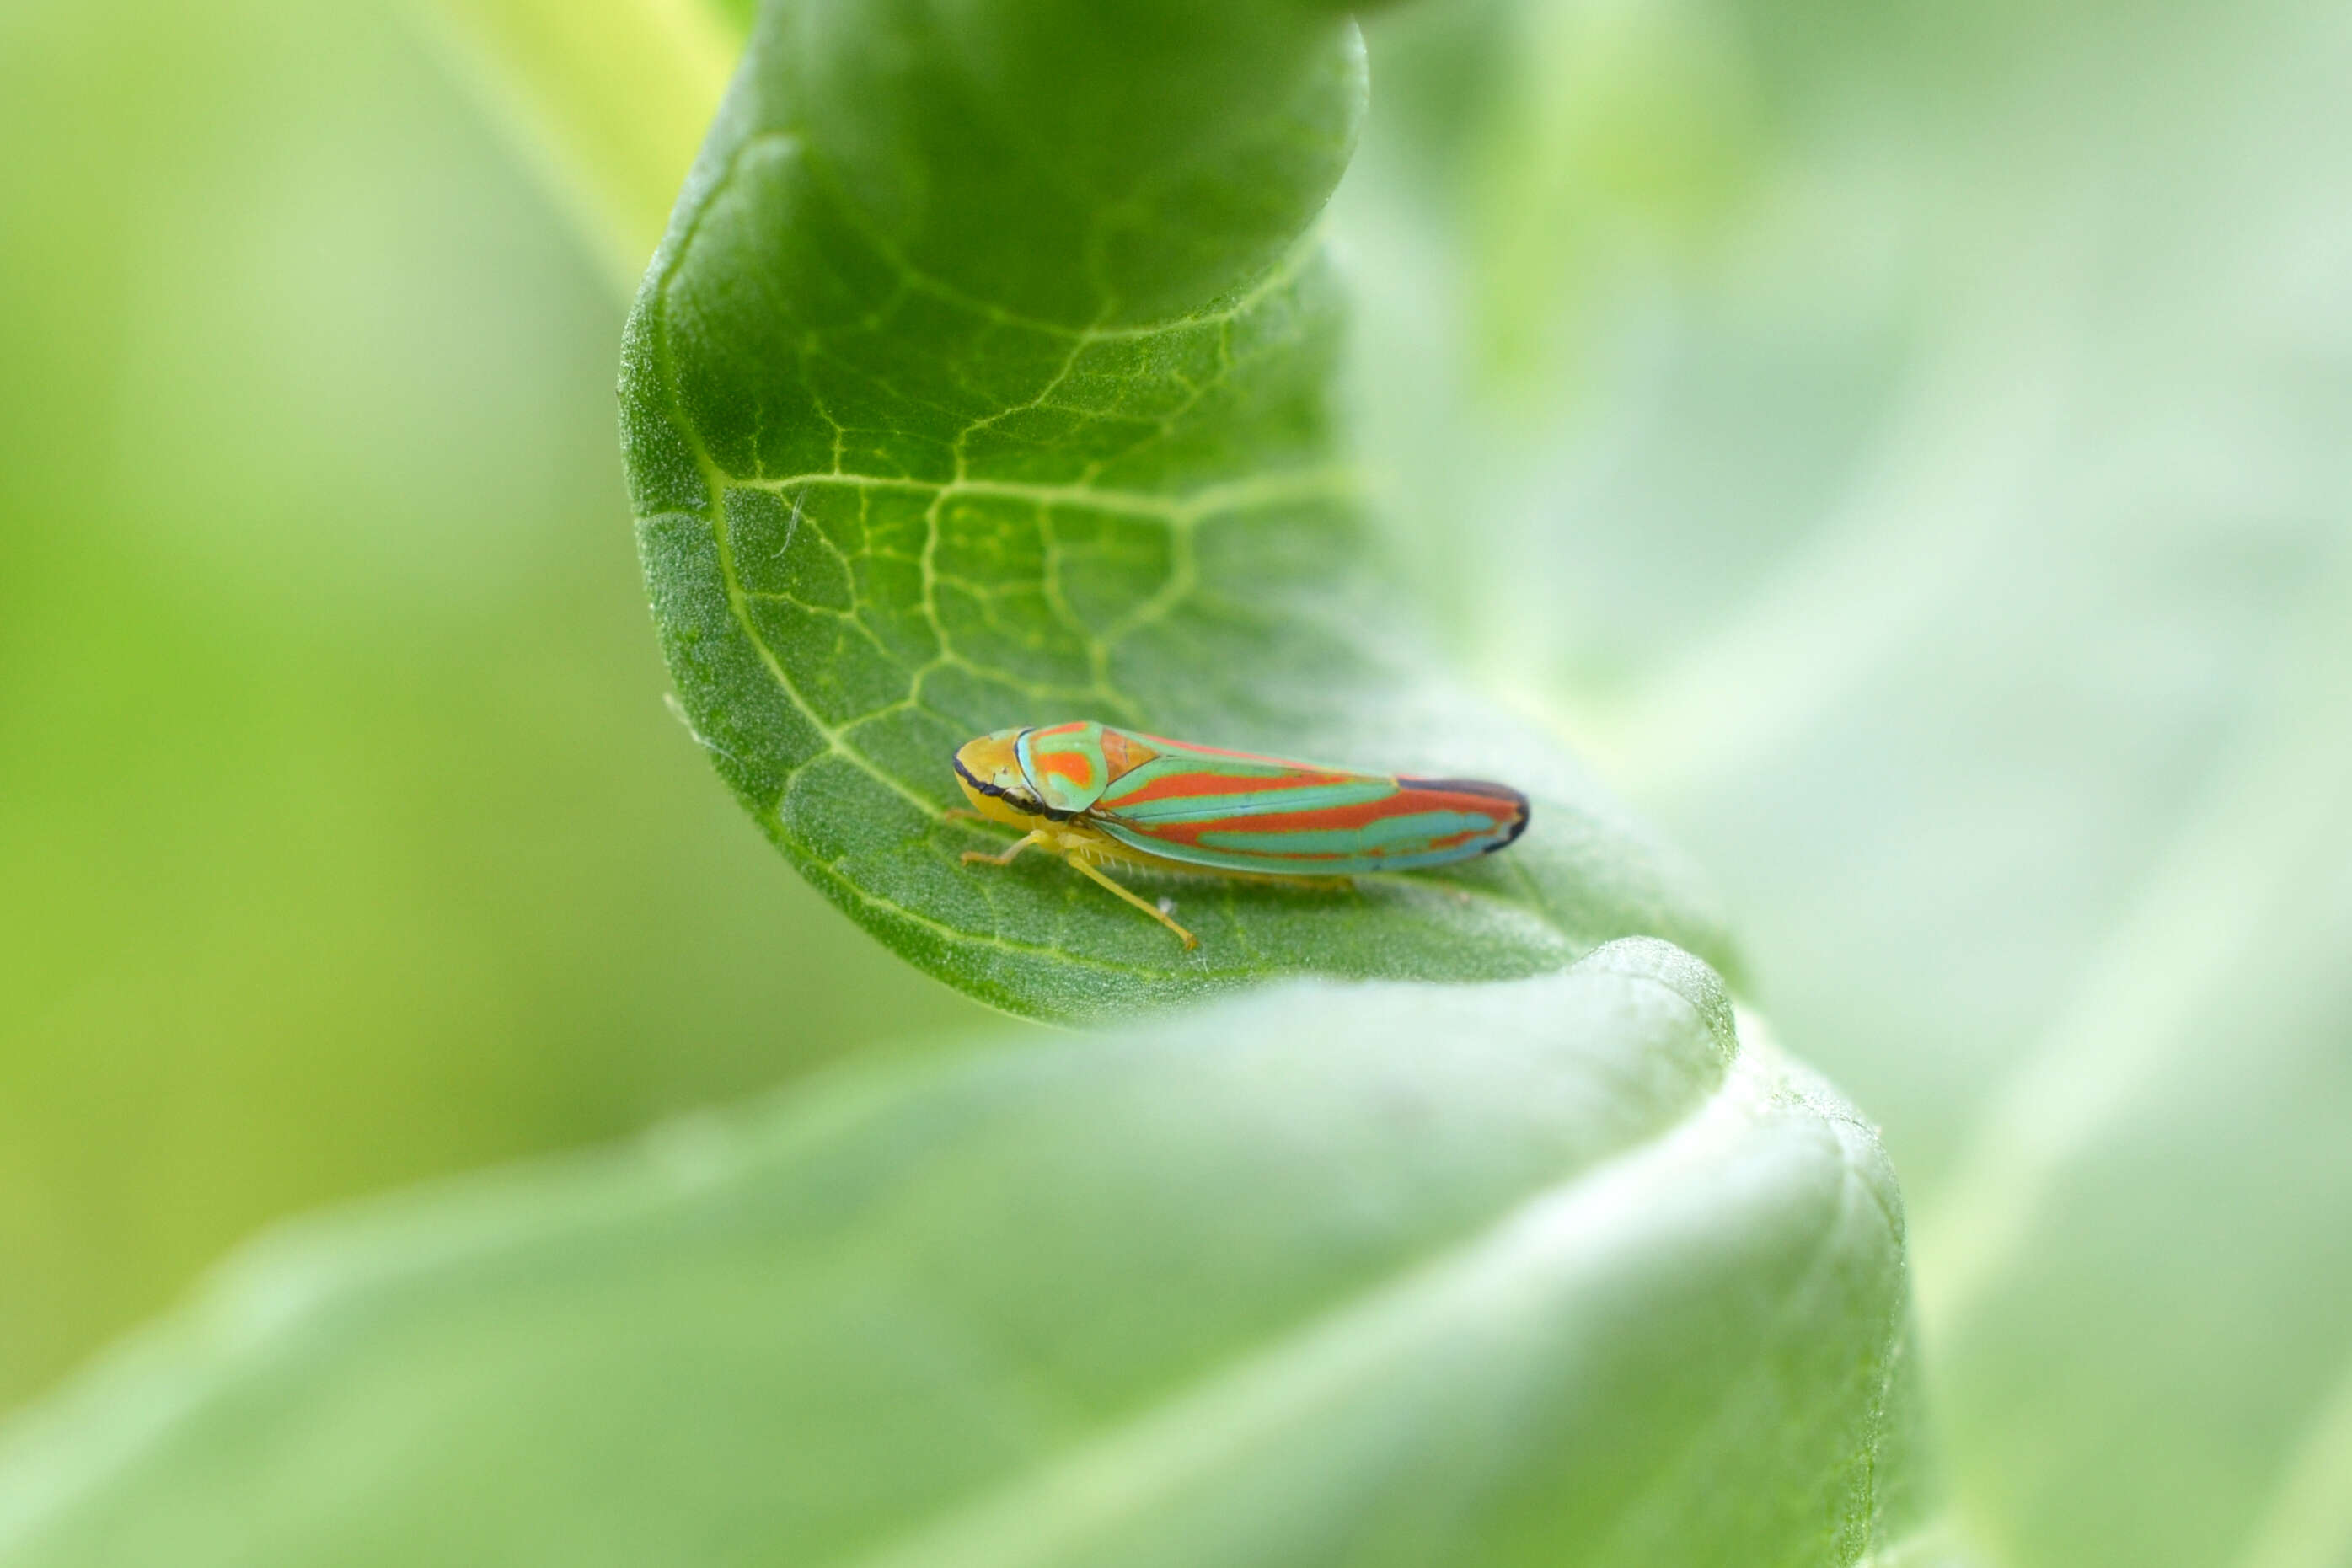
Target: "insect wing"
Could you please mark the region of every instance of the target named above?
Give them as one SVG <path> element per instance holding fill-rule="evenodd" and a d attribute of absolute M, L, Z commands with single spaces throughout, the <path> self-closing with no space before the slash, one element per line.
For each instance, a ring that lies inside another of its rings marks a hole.
<path fill-rule="evenodd" d="M 1118 842 L 1146 853 L 1209 869 L 1280 875 L 1328 875 L 1417 869 L 1465 860 L 1507 844 L 1524 829 L 1528 813 L 1526 798 L 1504 786 L 1472 780 L 1391 778 L 1142 737 L 1159 755 L 1105 789 L 1087 818 Z"/>

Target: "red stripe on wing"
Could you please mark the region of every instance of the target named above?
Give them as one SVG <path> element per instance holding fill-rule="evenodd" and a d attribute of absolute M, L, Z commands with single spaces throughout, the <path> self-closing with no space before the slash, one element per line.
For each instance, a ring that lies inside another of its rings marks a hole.
<path fill-rule="evenodd" d="M 1362 782 L 1378 777 L 1346 772 L 1301 770 L 1272 775 L 1251 776 L 1209 771 L 1162 774 L 1118 796 L 1114 810 L 1156 800 L 1258 793 L 1293 789 Z M 1264 758 L 1247 758 L 1286 768 L 1297 767 Z"/>
<path fill-rule="evenodd" d="M 1261 754 L 1255 754 L 1185 742 L 1139 732 L 1131 732 L 1135 738 L 1153 747 L 1164 753 L 1186 754 L 1223 758 L 1282 768 L 1312 771 L 1329 771 L 1308 765 Z"/>
<path fill-rule="evenodd" d="M 1398 792 L 1376 800 L 1291 812 L 1253 813 L 1244 818 L 1153 823 L 1145 831 L 1155 840 L 1201 847 L 1203 834 L 1230 831 L 1242 821 L 1249 832 L 1271 837 L 1291 832 L 1353 831 L 1389 818 L 1444 810 L 1486 818 L 1488 825 L 1431 838 L 1411 853 L 1459 847 L 1507 827 L 1516 830 L 1525 822 L 1528 805 L 1522 796 L 1506 787 L 1470 780 L 1416 780 L 1409 787 L 1401 779 Z M 1332 860 L 1352 858 L 1366 852 L 1308 852 L 1295 853 L 1291 858 Z"/>

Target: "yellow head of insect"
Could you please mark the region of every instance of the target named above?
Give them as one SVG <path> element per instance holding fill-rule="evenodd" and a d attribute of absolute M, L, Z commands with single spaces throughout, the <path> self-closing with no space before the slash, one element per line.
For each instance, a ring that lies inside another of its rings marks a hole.
<path fill-rule="evenodd" d="M 1045 809 L 1024 774 L 1015 749 L 1022 729 L 1009 727 L 972 740 L 959 748 L 952 760 L 958 781 L 973 810 L 991 820 L 1025 829 L 1036 826 Z"/>

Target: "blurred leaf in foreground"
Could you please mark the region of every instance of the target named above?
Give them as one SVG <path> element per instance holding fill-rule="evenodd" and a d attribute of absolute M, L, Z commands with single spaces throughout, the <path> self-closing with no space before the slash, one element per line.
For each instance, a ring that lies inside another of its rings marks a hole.
<path fill-rule="evenodd" d="M 1434 673 L 1372 555 L 1328 402 L 1339 318 L 1311 222 L 1348 161 L 1364 90 L 1354 25 L 1311 6 L 1160 0 L 1115 9 L 1068 0 L 959 7 L 814 0 L 769 7 L 639 299 L 624 368 L 625 423 L 642 550 L 674 677 L 698 730 L 743 802 L 814 884 L 912 961 L 1003 1008 L 1085 1017 L 1284 973 L 1493 979 L 1558 967 L 1613 936 L 1660 934 L 1723 964 L 1727 944 L 1696 883 L 1548 743 Z M 1054 862 L 974 871 L 958 854 L 999 840 L 938 817 L 956 798 L 946 759 L 961 741 L 1002 726 L 1086 718 L 1370 769 L 1502 778 L 1536 797 L 1533 829 L 1509 853 L 1443 875 L 1365 879 L 1346 895 L 1192 878 L 1168 884 L 1203 946 L 1197 955 Z"/>
<path fill-rule="evenodd" d="M 1872 1134 L 1811 1077 L 1735 1028 L 1716 977 L 1663 943 L 1608 946 L 1565 975 L 1479 988 L 1300 985 L 1118 1037 L 982 1051 L 944 1064 L 844 1073 L 765 1111 L 669 1125 L 635 1151 L 500 1179 L 312 1227 L 255 1250 L 201 1302 L 26 1423 L 0 1463 L 0 1553 L 16 1568 L 74 1564 L 837 1563 L 915 1565 L 1423 1563 L 1787 1564 L 1930 1560 L 1922 1533 L 1898 1196 Z"/>

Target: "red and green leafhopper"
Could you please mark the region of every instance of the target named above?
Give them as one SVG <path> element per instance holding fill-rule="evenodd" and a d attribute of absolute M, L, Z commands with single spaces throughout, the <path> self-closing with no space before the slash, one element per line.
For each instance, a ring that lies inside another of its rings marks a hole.
<path fill-rule="evenodd" d="M 954 754 L 953 768 L 974 816 L 1024 830 L 1024 835 L 998 855 L 967 851 L 962 861 L 1004 865 L 1034 844 L 1061 856 L 1074 868 L 1167 926 L 1191 949 L 1198 941 L 1168 914 L 1102 873 L 1103 863 L 1214 875 L 1331 882 L 1359 873 L 1404 871 L 1448 864 L 1502 849 L 1518 838 L 1528 821 L 1528 800 L 1515 789 L 1479 780 L 1380 775 L 1198 746 L 1085 721 L 1003 729 L 968 742 Z"/>

